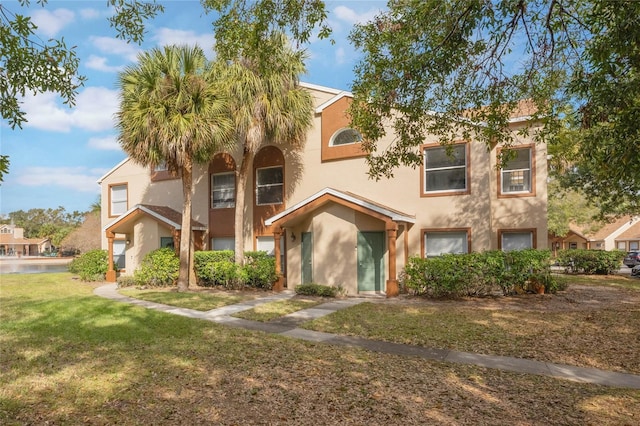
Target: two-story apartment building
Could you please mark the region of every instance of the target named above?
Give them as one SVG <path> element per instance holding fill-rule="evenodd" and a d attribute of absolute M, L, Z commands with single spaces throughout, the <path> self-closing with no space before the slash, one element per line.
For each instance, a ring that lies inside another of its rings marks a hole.
<path fill-rule="evenodd" d="M 315 116 L 304 149 L 298 153 L 277 145 L 265 146 L 256 154 L 250 183 L 245 194 L 245 246 L 247 250 L 265 250 L 275 255 L 282 275 L 282 283 L 291 289 L 301 283 L 312 282 L 343 287 L 350 294 L 383 293 L 396 295 L 398 277 L 410 256 L 434 256 L 444 253 L 461 253 L 494 249 L 547 248 L 546 146 L 528 139 L 518 140 L 516 157 L 503 168 L 498 168 L 499 147 L 490 150 L 483 144 L 469 140 L 458 140 L 450 156 L 434 137 L 424 139 L 422 167 L 400 167 L 392 179 L 370 180 L 357 130 L 350 128 L 345 112 L 351 100 L 351 93 L 304 83 L 315 99 Z M 161 170 L 149 170 L 126 159 L 101 178 L 103 243 L 123 274 L 131 274 L 146 253 L 162 246 L 178 246 L 182 205 L 181 182 Z M 235 170 L 240 160 L 239 153 L 219 153 L 206 165 L 196 166 L 194 171 L 193 226 L 197 249 L 234 249 Z M 531 126 L 530 117 L 513 117 L 511 127 Z M 109 271 L 108 280 L 115 280 L 115 271 Z"/>

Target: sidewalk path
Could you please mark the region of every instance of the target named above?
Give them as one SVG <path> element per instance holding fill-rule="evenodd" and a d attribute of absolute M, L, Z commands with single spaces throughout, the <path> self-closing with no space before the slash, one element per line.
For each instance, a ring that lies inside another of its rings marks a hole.
<path fill-rule="evenodd" d="M 575 381 L 624 388 L 640 389 L 640 375 L 623 373 L 529 360 L 519 358 L 471 353 L 379 341 L 358 337 L 344 336 L 298 328 L 298 324 L 327 315 L 336 311 L 365 302 L 365 298 L 351 298 L 332 301 L 293 313 L 277 320 L 265 323 L 232 317 L 231 314 L 250 309 L 260 304 L 292 298 L 295 294 L 289 291 L 266 297 L 223 307 L 204 312 L 146 301 L 125 296 L 117 292 L 116 284 L 108 284 L 95 289 L 94 293 L 99 296 L 110 299 L 178 315 L 206 320 L 226 325 L 281 335 L 303 340 L 343 346 L 364 348 L 371 351 L 404 356 L 413 356 L 431 360 L 474 365 L 507 371 L 548 376 Z"/>

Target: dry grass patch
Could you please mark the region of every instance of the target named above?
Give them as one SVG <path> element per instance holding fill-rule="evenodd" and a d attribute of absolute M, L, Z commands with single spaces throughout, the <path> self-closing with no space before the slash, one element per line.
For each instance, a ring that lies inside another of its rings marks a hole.
<path fill-rule="evenodd" d="M 283 300 L 265 303 L 257 306 L 251 309 L 233 314 L 232 316 L 249 320 L 264 322 L 270 321 L 298 311 L 303 309 L 307 309 L 323 303 L 323 301 L 308 299 L 289 299 L 287 300 Z"/>
<path fill-rule="evenodd" d="M 247 425 L 260 424 L 301 425 L 424 424 L 461 425 L 496 424 L 541 425 L 633 425 L 640 417 L 640 392 L 487 369 L 369 352 L 365 350 L 310 343 L 178 316 L 100 298 L 92 295 L 93 286 L 72 281 L 69 274 L 42 274 L 38 277 L 23 276 L 1 277 L 0 292 L 0 424 L 151 424 L 158 425 L 191 424 Z"/>
<path fill-rule="evenodd" d="M 201 311 L 206 311 L 252 299 L 259 297 L 254 293 L 242 293 L 238 292 L 234 293 L 215 291 L 198 291 L 178 292 L 173 288 L 148 289 L 144 290 L 127 288 L 125 289 L 119 289 L 119 293 L 131 297 L 152 302 Z"/>
<path fill-rule="evenodd" d="M 607 281 L 580 277 L 567 291 L 554 295 L 535 295 L 490 299 L 470 299 L 458 301 L 438 301 L 418 299 L 364 303 L 305 324 L 305 328 L 332 333 L 359 336 L 379 340 L 461 351 L 527 358 L 543 361 L 610 370 L 640 373 L 640 292 L 628 289 L 630 279 L 616 279 L 615 286 L 602 286 Z"/>

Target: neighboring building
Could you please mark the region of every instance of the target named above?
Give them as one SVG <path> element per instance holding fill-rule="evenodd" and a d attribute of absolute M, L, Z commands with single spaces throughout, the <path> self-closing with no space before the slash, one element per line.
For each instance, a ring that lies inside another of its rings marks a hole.
<path fill-rule="evenodd" d="M 313 95 L 316 107 L 313 126 L 309 131 L 305 148 L 297 153 L 275 146 L 267 146 L 257 153 L 245 198 L 246 250 L 265 250 L 275 255 L 282 274 L 281 282 L 291 288 L 301 283 L 312 282 L 343 287 L 349 294 L 384 293 L 396 295 L 398 277 L 410 256 L 436 256 L 443 253 L 461 253 L 494 249 L 547 248 L 547 147 L 527 139 L 518 141 L 516 157 L 502 170 L 497 167 L 499 147 L 488 150 L 484 144 L 462 139 L 455 144 L 450 158 L 434 137 L 428 137 L 423 147 L 424 160 L 421 168 L 400 167 L 391 180 L 370 180 L 358 133 L 350 127 L 345 112 L 351 101 L 351 93 L 309 84 L 303 84 Z M 149 170 L 126 159 L 101 178 L 102 200 L 103 248 L 108 248 L 121 274 L 131 274 L 146 253 L 162 246 L 178 246 L 182 200 L 181 182 L 163 170 Z M 197 249 L 234 249 L 235 169 L 241 158 L 238 153 L 219 153 L 207 165 L 194 167 L 193 223 Z M 512 119 L 513 130 L 531 125 L 528 115 Z M 115 270 L 110 270 L 108 280 L 115 280 Z M 391 139 L 379 142 L 382 150 Z"/>
<path fill-rule="evenodd" d="M 631 216 L 627 215 L 614 219 L 610 222 L 606 223 L 599 229 L 592 233 L 585 231 L 580 227 L 574 224 L 570 224 L 570 230 L 565 237 L 550 237 L 550 244 L 554 250 L 563 249 L 586 249 L 609 250 L 618 249 L 624 251 L 632 251 L 640 249 L 640 216 Z"/>
<path fill-rule="evenodd" d="M 51 244 L 49 238 L 24 238 L 24 229 L 11 224 L 7 224 L 3 225 L 0 225 L 0 256 L 37 256 L 46 251 L 51 251 Z"/>

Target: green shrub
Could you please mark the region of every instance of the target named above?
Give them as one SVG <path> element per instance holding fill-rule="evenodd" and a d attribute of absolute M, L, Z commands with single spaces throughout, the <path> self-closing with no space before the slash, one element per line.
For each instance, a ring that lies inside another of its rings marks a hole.
<path fill-rule="evenodd" d="M 150 252 L 144 257 L 140 266 L 134 273 L 134 279 L 137 285 L 156 287 L 175 285 L 178 278 L 180 261 L 174 250 L 170 248 L 162 248 Z"/>
<path fill-rule="evenodd" d="M 121 276 L 117 278 L 117 287 L 119 288 L 132 287 L 137 285 L 137 283 L 134 276 Z"/>
<path fill-rule="evenodd" d="M 549 274 L 551 253 L 547 250 L 522 250 L 513 252 L 489 251 L 480 253 L 458 254 L 448 254 L 433 258 L 412 257 L 407 264 L 402 275 L 402 287 L 418 295 L 439 298 L 455 298 L 467 296 L 485 296 L 500 291 L 506 295 L 527 291 L 532 277 Z"/>
<path fill-rule="evenodd" d="M 244 273 L 243 277 L 245 285 L 257 288 L 268 289 L 270 290 L 273 286 L 273 283 L 278 279 L 275 270 L 275 258 L 262 251 L 254 251 L 252 252 L 245 252 L 245 263 L 243 267 Z"/>
<path fill-rule="evenodd" d="M 622 261 L 625 255 L 625 252 L 618 250 L 609 251 L 599 250 L 573 249 L 568 250 L 562 250 L 558 252 L 557 260 L 559 265 L 565 268 L 566 272 L 573 273 L 607 275 L 611 274 L 619 269 Z"/>
<path fill-rule="evenodd" d="M 234 262 L 234 252 L 229 249 L 224 251 L 201 251 L 195 252 L 194 266 L 198 284 L 204 286 L 222 286 L 228 289 L 234 289 L 241 288 L 244 284 L 242 271 Z"/>
<path fill-rule="evenodd" d="M 313 283 L 308 283 L 306 284 L 302 284 L 295 287 L 296 294 L 312 296 L 331 297 L 336 297 L 340 289 L 336 287 L 324 285 Z"/>
<path fill-rule="evenodd" d="M 220 286 L 230 289 L 237 289 L 247 286 L 264 289 L 271 289 L 277 278 L 275 271 L 275 259 L 264 251 L 250 252 L 245 252 L 245 264 L 241 267 L 235 264 L 233 251 L 197 251 L 195 255 L 195 270 L 199 285 L 206 286 Z"/>
<path fill-rule="evenodd" d="M 215 265 L 219 262 L 234 263 L 234 253 L 230 250 L 226 250 L 224 251 L 198 251 L 194 253 L 194 266 L 195 272 L 199 285 L 208 286 L 216 285 L 214 277 L 216 274 L 214 271 Z"/>
<path fill-rule="evenodd" d="M 86 281 L 104 281 L 108 267 L 108 254 L 106 250 L 97 249 L 85 253 L 71 261 L 68 267 L 69 271 L 80 276 L 81 280 Z"/>

